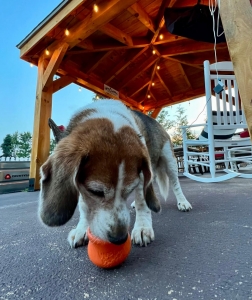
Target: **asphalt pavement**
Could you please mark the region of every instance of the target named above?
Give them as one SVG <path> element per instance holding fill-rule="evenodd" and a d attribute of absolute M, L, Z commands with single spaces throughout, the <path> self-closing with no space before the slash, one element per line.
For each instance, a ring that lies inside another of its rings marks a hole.
<path fill-rule="evenodd" d="M 71 249 L 66 241 L 68 233 L 78 222 L 78 213 L 64 226 L 56 228 L 47 228 L 40 223 L 37 216 L 37 208 L 38 192 L 26 192 L 0 195 L 0 299 L 8 300 L 15 299 L 73 299 L 152 300 L 215 299 L 228 300 L 239 299 L 246 300 L 252 298 L 252 180 L 236 178 L 225 182 L 208 184 L 198 183 L 182 177 L 180 181 L 185 194 L 193 207 L 192 212 L 181 212 L 177 210 L 175 198 L 171 190 L 167 202 L 162 201 L 162 213 L 153 215 L 153 225 L 155 233 L 155 241 L 146 247 L 133 246 L 130 254 L 126 261 L 119 267 L 109 270 L 100 269 L 92 264 L 88 259 L 86 247 Z M 131 209 L 132 225 L 136 213 Z"/>

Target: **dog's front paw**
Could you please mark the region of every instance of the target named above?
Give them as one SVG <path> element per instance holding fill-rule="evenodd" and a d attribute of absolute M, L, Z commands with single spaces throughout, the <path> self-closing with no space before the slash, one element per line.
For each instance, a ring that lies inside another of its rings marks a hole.
<path fill-rule="evenodd" d="M 131 235 L 131 239 L 134 244 L 137 244 L 141 246 L 148 246 L 146 245 L 153 241 L 154 241 L 154 232 L 152 227 L 147 227 L 139 226 L 135 225 L 132 231 Z"/>
<path fill-rule="evenodd" d="M 183 211 L 190 211 L 192 208 L 191 204 L 185 199 L 181 200 L 183 201 L 178 201 L 177 204 L 178 210 Z"/>
<path fill-rule="evenodd" d="M 88 243 L 88 239 L 86 231 L 86 229 L 81 229 L 77 227 L 71 230 L 68 235 L 68 241 L 71 247 L 74 248 L 80 247 L 86 245 Z"/>

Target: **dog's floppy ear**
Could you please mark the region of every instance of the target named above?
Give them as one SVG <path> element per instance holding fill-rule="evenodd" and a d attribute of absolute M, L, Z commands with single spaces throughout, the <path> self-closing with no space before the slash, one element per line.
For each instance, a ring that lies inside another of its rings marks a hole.
<path fill-rule="evenodd" d="M 41 182 L 40 180 L 41 187 L 39 205 L 39 215 L 41 219 L 46 225 L 51 226 L 59 226 L 65 224 L 72 216 L 74 212 L 77 205 L 79 193 L 73 181 L 74 171 L 72 167 L 72 162 L 67 161 L 66 157 L 58 155 L 57 153 L 50 156 L 46 162 L 42 165 L 41 170 Z"/>
<path fill-rule="evenodd" d="M 153 186 L 152 179 L 152 174 L 149 161 L 148 160 L 146 157 L 144 157 L 142 163 L 142 170 L 144 177 L 144 194 L 146 203 L 150 210 L 155 211 L 153 212 L 158 212 L 161 210 L 161 206 L 159 201 L 156 196 Z"/>

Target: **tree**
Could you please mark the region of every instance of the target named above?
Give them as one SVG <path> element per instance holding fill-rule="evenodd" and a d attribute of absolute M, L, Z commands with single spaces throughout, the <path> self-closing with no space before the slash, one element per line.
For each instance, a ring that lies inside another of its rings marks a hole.
<path fill-rule="evenodd" d="M 3 143 L 1 145 L 2 150 L 3 154 L 2 156 L 6 157 L 5 158 L 5 162 L 7 157 L 9 157 L 10 160 L 12 156 L 13 147 L 12 144 L 12 136 L 9 134 L 7 134 L 3 141 Z"/>
<path fill-rule="evenodd" d="M 170 119 L 169 118 L 169 113 L 167 109 L 163 109 L 158 115 L 156 119 L 163 127 L 166 131 L 167 131 L 173 127 L 173 123 L 175 123 Z"/>
<path fill-rule="evenodd" d="M 108 99 L 110 98 L 101 95 L 97 93 L 94 93 L 92 99 L 92 101 L 95 101 L 104 99 Z"/>
<path fill-rule="evenodd" d="M 188 125 L 188 122 L 187 117 L 185 114 L 185 110 L 180 104 L 177 108 L 176 113 L 176 119 L 174 123 L 173 121 L 173 132 L 170 134 L 171 136 L 172 141 L 175 146 L 181 146 L 183 143 L 182 128 L 181 130 L 180 126 L 184 126 Z M 190 130 L 192 129 L 187 129 L 187 139 L 194 139 L 196 138 L 195 134 Z"/>
<path fill-rule="evenodd" d="M 19 141 L 19 135 L 17 130 L 11 137 L 12 137 L 12 150 L 14 159 L 16 160 L 18 150 L 20 142 Z"/>
<path fill-rule="evenodd" d="M 30 132 L 23 132 L 25 133 L 21 133 L 19 137 L 19 149 L 17 153 L 17 156 L 20 158 L 29 158 L 31 153 L 31 146 L 32 136 Z"/>
<path fill-rule="evenodd" d="M 56 145 L 56 143 L 55 139 L 50 139 L 50 149 L 49 153 L 52 154 Z"/>

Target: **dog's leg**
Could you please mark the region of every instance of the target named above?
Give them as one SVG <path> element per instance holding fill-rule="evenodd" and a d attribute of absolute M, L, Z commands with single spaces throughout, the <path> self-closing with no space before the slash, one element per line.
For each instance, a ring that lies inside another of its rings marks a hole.
<path fill-rule="evenodd" d="M 86 232 L 88 227 L 87 216 L 87 209 L 86 205 L 81 197 L 80 196 L 78 205 L 79 209 L 80 215 L 79 221 L 77 227 L 71 230 L 68 235 L 68 241 L 71 247 L 74 248 L 75 248 L 86 245 L 88 241 L 87 233 Z"/>
<path fill-rule="evenodd" d="M 152 226 L 152 219 L 151 212 L 146 203 L 143 192 L 143 183 L 140 183 L 136 189 L 135 191 L 136 195 L 135 206 L 134 204 L 136 211 L 136 218 L 133 230 L 132 229 L 131 237 L 132 241 L 134 244 L 138 244 L 141 246 L 147 246 L 147 244 L 154 240 L 154 232 Z"/>
<path fill-rule="evenodd" d="M 172 187 L 174 193 L 177 200 L 177 206 L 180 211 L 188 211 L 192 209 L 192 207 L 185 197 L 182 191 L 178 177 L 178 170 L 176 158 L 172 150 L 171 146 L 170 141 L 167 141 L 163 148 L 162 153 L 163 151 L 162 155 L 166 162 L 166 168 L 167 174 L 169 178 L 171 187 Z"/>

